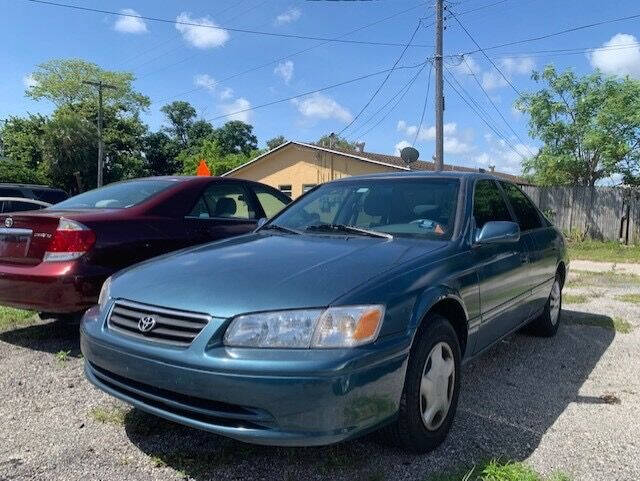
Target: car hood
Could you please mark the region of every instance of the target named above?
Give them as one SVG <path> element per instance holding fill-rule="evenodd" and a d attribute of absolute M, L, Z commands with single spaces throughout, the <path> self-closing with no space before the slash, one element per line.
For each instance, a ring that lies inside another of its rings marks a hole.
<path fill-rule="evenodd" d="M 115 298 L 123 298 L 147 304 L 205 313 L 218 317 L 229 317 L 247 312 L 327 306 L 334 300 L 396 265 L 446 246 L 446 242 L 436 241 L 397 239 L 391 240 L 365 237 L 310 235 L 288 235 L 256 233 L 181 251 L 145 262 L 118 274 L 112 284 L 111 296 Z"/>

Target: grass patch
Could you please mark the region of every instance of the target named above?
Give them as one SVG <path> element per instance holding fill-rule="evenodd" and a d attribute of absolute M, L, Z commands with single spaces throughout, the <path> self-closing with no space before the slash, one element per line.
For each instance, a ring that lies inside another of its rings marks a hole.
<path fill-rule="evenodd" d="M 571 270 L 572 273 L 576 276 L 571 276 L 566 285 L 566 287 L 571 288 L 589 286 L 603 287 L 604 286 L 627 286 L 630 284 L 640 285 L 640 276 L 632 274 L 610 271 L 598 272 Z"/>
<path fill-rule="evenodd" d="M 100 423 L 106 424 L 123 425 L 125 421 L 125 417 L 129 409 L 121 408 L 110 408 L 96 407 L 91 410 L 89 414 L 91 418 Z"/>
<path fill-rule="evenodd" d="M 0 332 L 11 328 L 29 325 L 37 321 L 36 313 L 32 311 L 21 310 L 8 307 L 0 306 Z"/>
<path fill-rule="evenodd" d="M 632 263 L 640 262 L 640 246 L 627 246 L 614 242 L 583 241 L 585 242 L 572 242 L 568 244 L 568 252 L 570 259 L 587 260 L 605 262 Z"/>
<path fill-rule="evenodd" d="M 566 322 L 570 324 L 598 327 L 615 331 L 624 334 L 628 334 L 633 330 L 633 326 L 626 320 L 618 317 L 611 317 L 603 315 L 596 315 L 584 313 L 572 312 L 571 314 L 565 316 Z"/>
<path fill-rule="evenodd" d="M 543 477 L 531 468 L 520 462 L 508 462 L 504 463 L 494 460 L 466 469 L 459 469 L 450 473 L 427 478 L 425 481 L 570 481 L 569 477 L 562 473 L 556 473 L 548 477 Z"/>
<path fill-rule="evenodd" d="M 586 303 L 589 299 L 587 295 L 581 294 L 564 294 L 563 299 L 564 302 L 568 304 L 581 304 Z"/>
<path fill-rule="evenodd" d="M 622 295 L 616 296 L 616 299 L 624 302 L 636 304 L 640 304 L 640 294 L 626 294 Z"/>
<path fill-rule="evenodd" d="M 70 350 L 64 351 L 66 350 L 61 350 L 55 354 L 55 359 L 58 363 L 62 364 L 68 361 L 70 356 L 71 351 Z"/>

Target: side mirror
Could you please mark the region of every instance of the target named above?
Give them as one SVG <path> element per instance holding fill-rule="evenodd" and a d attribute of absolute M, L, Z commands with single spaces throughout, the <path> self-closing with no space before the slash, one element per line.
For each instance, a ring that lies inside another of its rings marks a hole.
<path fill-rule="evenodd" d="M 267 218 L 263 218 L 265 217 L 261 218 L 260 218 L 257 223 L 256 230 L 260 228 L 267 222 Z"/>
<path fill-rule="evenodd" d="M 477 244 L 484 244 L 507 243 L 518 242 L 520 238 L 520 230 L 517 223 L 505 221 L 492 221 L 486 223 L 481 229 L 476 231 L 475 242 Z"/>

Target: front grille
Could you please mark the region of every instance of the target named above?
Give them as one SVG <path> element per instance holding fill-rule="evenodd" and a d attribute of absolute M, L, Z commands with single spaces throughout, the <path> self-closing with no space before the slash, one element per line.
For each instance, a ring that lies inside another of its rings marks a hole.
<path fill-rule="evenodd" d="M 187 347 L 210 321 L 210 316 L 202 314 L 180 311 L 145 305 L 123 300 L 117 300 L 114 305 L 108 319 L 108 325 L 109 329 L 128 336 L 176 346 Z M 143 332 L 140 328 L 140 321 L 146 318 L 152 318 L 155 324 L 148 332 Z"/>

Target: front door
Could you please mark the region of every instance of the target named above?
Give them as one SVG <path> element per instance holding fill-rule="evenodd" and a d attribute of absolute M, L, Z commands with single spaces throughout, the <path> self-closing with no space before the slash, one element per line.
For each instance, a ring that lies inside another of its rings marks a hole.
<path fill-rule="evenodd" d="M 213 241 L 247 233 L 255 229 L 257 222 L 257 210 L 252 197 L 242 182 L 219 181 L 214 183 L 207 187 L 185 219 L 190 244 L 198 244 Z"/>
<path fill-rule="evenodd" d="M 476 353 L 513 330 L 524 321 L 529 312 L 528 299 L 530 288 L 528 281 L 529 251 L 530 247 L 528 236 L 521 236 L 519 242 L 478 245 L 474 247 L 475 262 L 478 267 L 479 286 L 482 321 L 478 335 L 478 341 L 476 345 Z M 477 232 L 489 221 L 515 221 L 508 208 L 501 190 L 495 181 L 487 179 L 476 180 L 474 195 L 474 216 Z"/>

